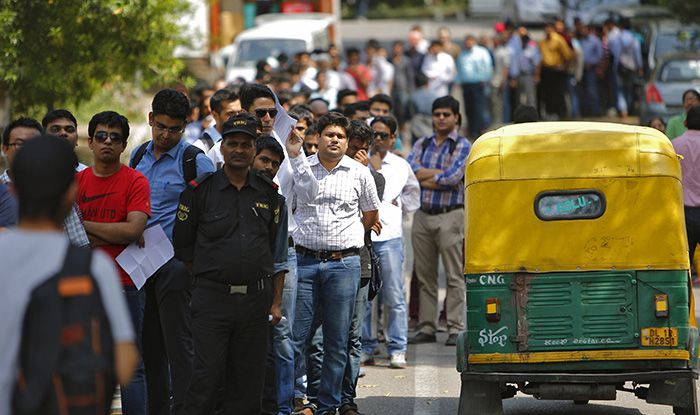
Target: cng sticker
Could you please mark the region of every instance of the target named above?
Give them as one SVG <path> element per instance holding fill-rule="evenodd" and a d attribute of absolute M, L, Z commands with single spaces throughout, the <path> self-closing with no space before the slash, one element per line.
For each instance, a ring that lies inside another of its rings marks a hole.
<path fill-rule="evenodd" d="M 505 278 L 503 275 L 499 274 L 500 275 L 481 275 L 478 280 L 480 285 L 503 285 L 507 282 L 505 282 Z"/>

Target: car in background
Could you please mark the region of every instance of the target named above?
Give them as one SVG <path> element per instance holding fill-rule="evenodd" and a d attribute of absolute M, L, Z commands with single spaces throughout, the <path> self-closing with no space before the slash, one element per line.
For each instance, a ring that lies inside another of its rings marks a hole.
<path fill-rule="evenodd" d="M 574 19 L 579 18 L 582 22 L 587 23 L 591 21 L 592 16 L 599 7 L 608 7 L 612 6 L 617 7 L 628 6 L 626 7 L 635 6 L 633 7 L 639 6 L 641 0 L 568 0 L 564 10 L 565 16 L 565 20 L 570 27 L 573 27 Z"/>
<path fill-rule="evenodd" d="M 591 12 L 589 20 L 583 20 L 583 22 L 597 26 L 602 26 L 605 21 L 610 19 L 618 23 L 624 19 L 629 20 L 633 26 L 648 22 L 668 19 L 672 19 L 674 16 L 668 9 L 659 6 L 643 5 L 611 5 L 606 1 L 601 6 L 597 7 Z"/>
<path fill-rule="evenodd" d="M 554 21 L 554 19 L 561 17 L 562 11 L 560 0 L 503 0 L 501 17 L 505 21 L 511 21 L 514 25 L 527 24 L 542 24 Z"/>
<path fill-rule="evenodd" d="M 667 55 L 660 59 L 650 79 L 644 87 L 644 94 L 640 108 L 640 123 L 645 126 L 650 119 L 657 116 L 663 118 L 666 122 L 670 117 L 683 112 L 682 95 L 684 91 L 693 88 L 700 92 L 700 53 L 676 53 Z"/>
<path fill-rule="evenodd" d="M 332 16 L 318 13 L 309 13 L 305 14 L 287 14 L 260 16 L 256 19 L 257 26 L 246 30 L 237 35 L 233 43 L 225 49 L 228 56 L 222 57 L 225 63 L 225 78 L 227 82 L 233 82 L 240 79 L 250 82 L 255 80 L 257 62 L 265 60 L 270 62 L 269 58 L 275 59 L 281 54 L 291 57 L 300 52 L 311 52 L 315 50 L 327 50 L 332 43 L 333 27 L 334 22 Z"/>
<path fill-rule="evenodd" d="M 700 49 L 700 25 L 681 24 L 680 22 L 673 20 L 662 20 L 653 25 L 649 40 L 647 61 L 646 64 L 650 71 L 654 70 L 659 59 L 663 56 L 672 53 L 696 51 Z"/>

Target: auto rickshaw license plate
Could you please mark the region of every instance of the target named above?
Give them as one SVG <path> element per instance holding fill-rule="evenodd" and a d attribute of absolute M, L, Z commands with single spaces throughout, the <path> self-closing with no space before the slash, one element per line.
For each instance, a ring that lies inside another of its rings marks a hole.
<path fill-rule="evenodd" d="M 676 328 L 643 328 L 641 332 L 641 346 L 678 346 L 678 332 Z"/>

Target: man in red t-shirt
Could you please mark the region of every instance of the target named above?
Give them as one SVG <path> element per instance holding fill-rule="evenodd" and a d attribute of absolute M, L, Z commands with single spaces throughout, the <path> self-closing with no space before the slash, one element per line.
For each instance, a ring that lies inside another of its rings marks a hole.
<path fill-rule="evenodd" d="M 102 250 L 115 259 L 130 243 L 141 241 L 147 220 L 151 216 L 149 183 L 144 175 L 120 163 L 120 156 L 125 150 L 129 133 L 129 126 L 127 118 L 113 111 L 106 111 L 94 115 L 88 126 L 89 146 L 94 156 L 94 166 L 86 169 L 77 174 L 79 189 L 77 199 L 78 206 L 83 215 L 84 225 L 92 247 Z M 146 414 L 146 387 L 143 365 L 141 361 L 134 377 L 129 385 L 122 385 L 121 394 L 123 414 Z M 126 272 L 117 265 L 137 337 L 137 344 L 141 350 L 141 336 L 145 299 L 143 290 L 138 290 Z"/>
<path fill-rule="evenodd" d="M 360 62 L 360 53 L 358 49 L 354 48 L 349 48 L 346 53 L 348 62 L 348 66 L 346 72 L 352 76 L 356 83 L 357 87 L 357 96 L 358 100 L 363 101 L 369 98 L 367 91 L 367 89 L 372 79 L 372 73 L 370 69 Z"/>

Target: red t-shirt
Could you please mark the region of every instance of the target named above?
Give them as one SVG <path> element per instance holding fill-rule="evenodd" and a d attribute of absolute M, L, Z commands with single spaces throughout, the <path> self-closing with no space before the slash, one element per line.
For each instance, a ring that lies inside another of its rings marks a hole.
<path fill-rule="evenodd" d="M 92 167 L 87 168 L 77 174 L 79 189 L 77 197 L 77 204 L 85 221 L 108 223 L 126 222 L 128 212 L 143 212 L 151 217 L 150 192 L 148 181 L 144 175 L 128 166 L 123 165 L 116 173 L 108 177 L 99 177 L 94 174 Z M 105 245 L 98 247 L 114 259 L 125 249 L 127 245 Z M 119 270 L 122 285 L 133 287 L 133 282 L 126 272 L 114 260 Z"/>

